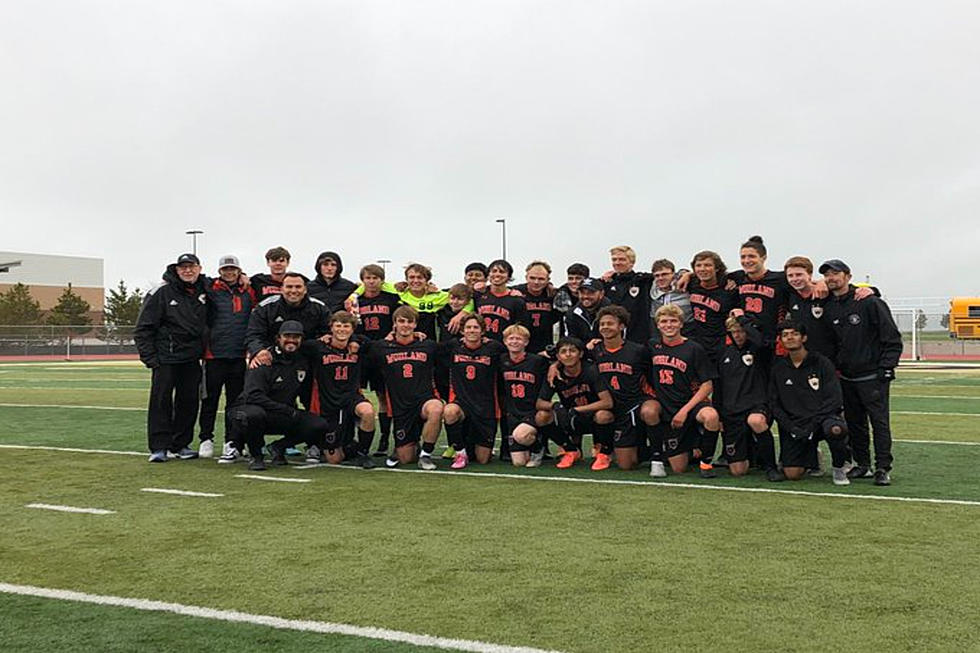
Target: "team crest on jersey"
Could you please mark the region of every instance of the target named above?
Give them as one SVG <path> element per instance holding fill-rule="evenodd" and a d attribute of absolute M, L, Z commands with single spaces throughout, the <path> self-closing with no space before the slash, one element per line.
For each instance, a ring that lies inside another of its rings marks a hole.
<path fill-rule="evenodd" d="M 811 388 L 815 391 L 819 391 L 820 387 L 820 381 L 819 377 L 815 376 L 808 377 L 808 382 Z"/>
<path fill-rule="evenodd" d="M 745 353 L 742 357 L 742 362 L 747 366 L 753 365 L 754 361 L 754 355 L 751 353 Z"/>
<path fill-rule="evenodd" d="M 734 456 L 736 451 L 736 447 L 735 444 L 729 444 L 724 447 L 726 455 L 730 457 Z"/>
<path fill-rule="evenodd" d="M 306 371 L 304 370 L 297 370 L 297 380 L 302 383 L 305 379 L 306 375 Z"/>
<path fill-rule="evenodd" d="M 640 289 L 638 286 L 633 286 L 629 289 L 629 293 L 631 297 L 637 297 L 639 293 Z"/>
<path fill-rule="evenodd" d="M 679 439 L 677 438 L 668 438 L 667 441 L 667 445 L 668 449 L 675 449 L 677 448 L 679 443 Z"/>
<path fill-rule="evenodd" d="M 856 314 L 851 314 L 848 316 L 848 320 L 851 325 L 856 325 L 860 324 L 861 320 L 861 319 L 860 315 Z"/>
<path fill-rule="evenodd" d="M 824 313 L 824 310 L 822 306 L 814 305 L 811 308 L 811 313 L 815 319 L 820 319 Z"/>

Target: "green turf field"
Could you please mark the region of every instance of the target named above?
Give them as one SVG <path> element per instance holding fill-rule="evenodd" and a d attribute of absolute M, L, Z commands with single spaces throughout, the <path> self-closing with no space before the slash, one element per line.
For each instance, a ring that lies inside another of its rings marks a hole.
<path fill-rule="evenodd" d="M 976 648 L 976 615 L 980 610 L 980 477 L 980 371 L 900 371 L 893 393 L 896 464 L 891 488 L 876 488 L 868 481 L 837 489 L 828 477 L 771 485 L 756 475 L 744 479 L 671 477 L 657 484 L 642 471 L 520 470 L 498 463 L 461 473 L 290 467 L 262 474 L 310 482 L 274 482 L 238 477 L 248 469 L 204 460 L 147 465 L 143 411 L 149 374 L 132 363 L 0 364 L 0 455 L 6 463 L 0 481 L 0 583 L 160 601 L 290 619 L 379 628 L 494 644 L 574 651 L 679 650 L 970 650 Z M 0 593 L 1 650 L 425 650 L 408 644 L 353 636 L 297 631 L 187 616 Z M 73 514 L 26 508 L 32 503 L 107 509 L 112 515 Z M 195 498 L 146 492 L 144 487 L 222 494 Z M 80 453 L 28 447 L 99 449 L 106 453 Z"/>

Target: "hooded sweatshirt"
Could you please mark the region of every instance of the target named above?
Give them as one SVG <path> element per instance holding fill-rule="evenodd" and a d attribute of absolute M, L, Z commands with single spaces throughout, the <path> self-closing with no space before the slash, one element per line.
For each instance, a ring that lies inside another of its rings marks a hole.
<path fill-rule="evenodd" d="M 310 296 L 319 300 L 325 304 L 331 314 L 337 311 L 344 310 L 344 301 L 356 290 L 357 285 L 341 276 L 343 271 L 343 265 L 342 260 L 337 252 L 325 251 L 318 255 L 315 265 L 315 277 L 308 285 L 308 291 Z M 331 280 L 326 279 L 320 272 L 321 263 L 328 259 L 335 261 L 337 265 L 337 275 Z"/>

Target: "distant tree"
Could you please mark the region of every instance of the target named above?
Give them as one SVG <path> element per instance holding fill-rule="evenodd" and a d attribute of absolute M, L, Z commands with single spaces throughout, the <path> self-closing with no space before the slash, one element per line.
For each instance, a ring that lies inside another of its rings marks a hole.
<path fill-rule="evenodd" d="M 916 329 L 920 331 L 924 330 L 928 323 L 928 319 L 926 313 L 920 309 L 916 309 Z"/>
<path fill-rule="evenodd" d="M 17 283 L 5 293 L 0 293 L 0 325 L 37 325 L 41 323 L 41 311 L 39 302 L 31 296 L 29 287 L 21 283 Z"/>
<path fill-rule="evenodd" d="M 124 281 L 120 280 L 116 289 L 109 289 L 106 299 L 105 312 L 105 325 L 101 332 L 103 337 L 107 340 L 123 343 L 131 340 L 132 328 L 135 324 L 142 304 L 142 295 L 139 287 L 132 291 L 128 289 Z"/>
<path fill-rule="evenodd" d="M 64 331 L 68 335 L 81 335 L 90 331 L 91 318 L 89 314 L 91 305 L 74 291 L 70 283 L 59 298 L 57 305 L 48 314 L 46 321 L 49 325 L 66 327 Z"/>
<path fill-rule="evenodd" d="M 940 326 L 944 329 L 949 329 L 949 320 L 950 318 L 949 313 L 944 313 L 940 318 Z"/>

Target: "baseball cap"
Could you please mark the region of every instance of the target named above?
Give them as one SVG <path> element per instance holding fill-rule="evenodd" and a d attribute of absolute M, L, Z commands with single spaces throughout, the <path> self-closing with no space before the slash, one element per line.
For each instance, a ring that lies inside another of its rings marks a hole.
<path fill-rule="evenodd" d="M 241 271 L 241 268 L 238 257 L 229 254 L 229 255 L 220 256 L 218 264 L 219 269 L 225 267 L 233 267 L 237 268 Z"/>
<path fill-rule="evenodd" d="M 194 254 L 190 253 L 184 253 L 177 258 L 176 265 L 180 265 L 188 263 L 192 263 L 200 266 L 200 261 L 198 257 Z"/>
<path fill-rule="evenodd" d="M 606 290 L 602 280 L 590 277 L 582 281 L 579 287 L 579 291 L 584 290 L 594 291 L 597 292 Z"/>
<path fill-rule="evenodd" d="M 838 259 L 832 259 L 826 261 L 820 265 L 818 272 L 823 275 L 828 270 L 832 270 L 842 272 L 846 274 L 850 274 L 851 270 L 847 264 Z"/>
<path fill-rule="evenodd" d="M 281 335 L 304 335 L 304 330 L 303 326 L 299 321 L 293 320 L 288 320 L 283 322 L 279 329 L 278 334 Z"/>

